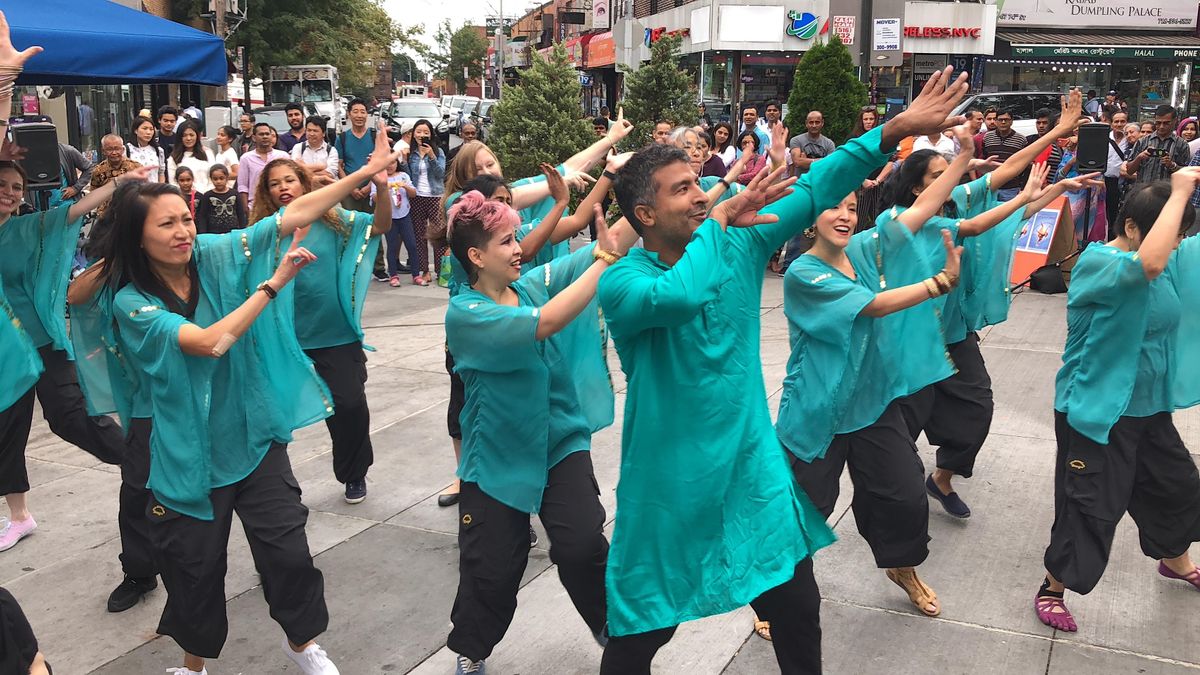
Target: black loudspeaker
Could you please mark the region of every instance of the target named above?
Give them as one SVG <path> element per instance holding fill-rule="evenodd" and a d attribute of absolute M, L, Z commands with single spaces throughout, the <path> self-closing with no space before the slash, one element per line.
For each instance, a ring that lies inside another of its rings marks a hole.
<path fill-rule="evenodd" d="M 13 125 L 10 129 L 13 142 L 26 149 L 25 159 L 19 162 L 27 175 L 26 190 L 56 189 L 61 187 L 61 168 L 59 160 L 57 130 L 53 124 L 43 123 Z"/>
<path fill-rule="evenodd" d="M 1078 128 L 1078 149 L 1076 165 L 1080 174 L 1096 172 L 1104 172 L 1107 168 L 1109 149 L 1109 136 L 1111 132 L 1111 125 L 1100 123 L 1090 123 Z"/>

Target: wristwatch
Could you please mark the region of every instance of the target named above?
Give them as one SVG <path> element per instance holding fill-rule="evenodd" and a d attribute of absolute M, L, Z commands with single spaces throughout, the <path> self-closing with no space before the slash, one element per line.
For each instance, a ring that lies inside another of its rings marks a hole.
<path fill-rule="evenodd" d="M 256 290 L 264 292 L 268 297 L 268 298 L 274 300 L 277 296 L 277 292 L 269 283 L 269 281 L 264 281 L 257 286 Z"/>

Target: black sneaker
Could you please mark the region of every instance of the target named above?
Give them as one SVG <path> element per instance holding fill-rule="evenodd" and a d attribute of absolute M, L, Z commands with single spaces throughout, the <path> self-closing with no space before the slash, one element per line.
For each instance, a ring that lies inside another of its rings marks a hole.
<path fill-rule="evenodd" d="M 346 483 L 345 488 L 345 493 L 344 498 L 346 503 L 351 504 L 358 504 L 365 500 L 367 493 L 367 483 L 365 477 L 363 479 Z"/>
<path fill-rule="evenodd" d="M 389 282 L 390 278 L 386 271 L 373 271 L 372 275 L 375 281 L 382 282 Z"/>
<path fill-rule="evenodd" d="M 126 576 L 122 582 L 110 595 L 107 602 L 107 611 L 111 613 L 117 613 L 125 611 L 135 606 L 145 594 L 157 588 L 158 584 L 154 577 L 144 578 L 134 578 Z"/>
<path fill-rule="evenodd" d="M 406 262 L 398 264 L 398 272 L 402 274 L 411 274 L 411 269 Z"/>

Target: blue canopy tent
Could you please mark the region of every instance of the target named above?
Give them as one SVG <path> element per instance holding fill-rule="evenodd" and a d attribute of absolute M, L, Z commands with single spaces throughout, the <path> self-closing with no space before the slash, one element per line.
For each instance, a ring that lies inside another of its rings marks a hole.
<path fill-rule="evenodd" d="M 178 83 L 219 86 L 226 84 L 228 70 L 224 41 L 217 36 L 105 0 L 0 0 L 0 6 L 10 26 L 12 43 L 18 49 L 40 44 L 45 51 L 29 60 L 17 81 L 18 85 L 154 84 Z"/>

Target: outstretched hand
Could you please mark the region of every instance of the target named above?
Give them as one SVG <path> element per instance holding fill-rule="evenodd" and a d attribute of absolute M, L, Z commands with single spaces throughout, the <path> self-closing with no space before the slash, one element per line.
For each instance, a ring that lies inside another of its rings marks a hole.
<path fill-rule="evenodd" d="M 905 137 L 938 134 L 944 129 L 964 123 L 965 118 L 960 115 L 951 117 L 950 114 L 966 93 L 968 89 L 967 76 L 965 72 L 951 81 L 952 68 L 947 66 L 944 70 L 933 73 L 919 94 L 906 109 L 883 126 L 883 146 L 889 148 L 895 146 Z"/>
<path fill-rule="evenodd" d="M 317 259 L 315 255 L 306 248 L 299 246 L 295 238 L 282 258 L 272 279 L 272 284 L 277 291 L 293 280 L 300 270 Z"/>
<path fill-rule="evenodd" d="M 623 106 L 618 107 L 617 119 L 611 123 L 610 127 L 607 133 L 609 139 L 614 146 L 621 142 L 633 130 L 633 124 L 624 118 L 623 110 Z"/>
<path fill-rule="evenodd" d="M 32 46 L 17 52 L 11 41 L 10 29 L 5 15 L 0 11 L 0 71 L 7 75 L 7 71 L 20 71 L 29 59 L 43 51 L 41 46 Z"/>
<path fill-rule="evenodd" d="M 1020 194 L 1020 198 L 1026 203 L 1034 201 L 1041 188 L 1045 184 L 1049 171 L 1049 165 L 1045 162 L 1039 162 L 1033 164 L 1030 170 L 1028 179 Z"/>
<path fill-rule="evenodd" d="M 1104 187 L 1104 182 L 1099 171 L 1088 174 L 1069 178 L 1059 179 L 1058 184 L 1063 185 L 1065 190 L 1074 192 L 1083 189 Z"/>
<path fill-rule="evenodd" d="M 570 192 L 564 180 L 555 167 L 547 163 L 540 163 L 539 169 L 545 177 L 549 188 L 550 196 L 557 202 L 567 202 L 570 197 Z"/>
<path fill-rule="evenodd" d="M 1081 92 L 1079 88 L 1072 88 L 1066 96 L 1061 97 L 1061 112 L 1056 128 L 1060 136 L 1066 135 L 1074 131 L 1079 124 L 1082 114 L 1083 105 Z"/>
<path fill-rule="evenodd" d="M 788 148 L 789 131 L 780 120 L 771 129 L 769 156 L 773 166 L 780 166 L 786 164 Z"/>
<path fill-rule="evenodd" d="M 604 212 L 600 204 L 593 204 L 593 216 L 596 234 L 595 237 L 596 247 L 602 250 L 612 252 L 619 252 L 618 239 L 611 231 L 604 216 Z"/>
<path fill-rule="evenodd" d="M 764 167 L 750 182 L 744 190 L 717 205 L 710 216 L 726 227 L 751 227 L 757 225 L 777 222 L 779 218 L 774 214 L 759 214 L 760 209 L 779 200 L 792 192 L 791 186 L 798 180 L 794 177 L 779 181 L 786 168 L 785 164 L 768 173 L 768 168 Z"/>
<path fill-rule="evenodd" d="M 365 167 L 372 179 L 380 172 L 385 172 L 384 182 L 386 183 L 386 171 L 390 166 L 392 161 L 398 161 L 401 156 L 401 151 L 393 152 L 388 140 L 386 123 L 381 119 L 378 124 L 374 148 L 369 157 Z"/>
<path fill-rule="evenodd" d="M 18 145 L 14 142 L 5 137 L 0 145 L 0 161 L 20 161 L 24 159 L 27 149 Z"/>

